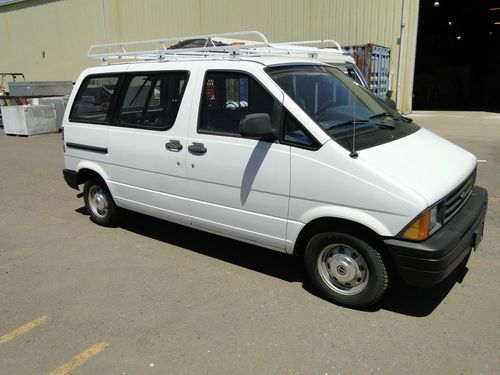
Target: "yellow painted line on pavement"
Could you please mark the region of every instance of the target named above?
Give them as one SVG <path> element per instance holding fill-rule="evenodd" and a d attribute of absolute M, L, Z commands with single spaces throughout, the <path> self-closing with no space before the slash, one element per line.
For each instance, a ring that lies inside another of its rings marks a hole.
<path fill-rule="evenodd" d="M 48 316 L 45 315 L 28 323 L 3 336 L 0 336 L 0 344 L 6 343 L 19 336 L 44 323 L 49 319 Z"/>
<path fill-rule="evenodd" d="M 84 363 L 110 345 L 104 342 L 100 342 L 90 347 L 84 351 L 79 354 L 75 356 L 68 362 L 60 366 L 54 370 L 47 375 L 64 375 L 68 373 Z"/>

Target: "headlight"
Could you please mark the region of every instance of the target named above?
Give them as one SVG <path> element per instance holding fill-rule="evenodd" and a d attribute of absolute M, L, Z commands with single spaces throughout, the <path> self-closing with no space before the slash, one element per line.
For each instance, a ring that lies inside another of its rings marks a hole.
<path fill-rule="evenodd" d="M 441 205 L 436 205 L 423 212 L 416 218 L 412 221 L 408 227 L 399 235 L 405 239 L 416 240 L 420 241 L 424 240 L 441 227 L 443 223 L 440 213 L 441 209 L 440 208 Z"/>
<path fill-rule="evenodd" d="M 433 228 L 438 224 L 438 206 L 434 206 L 430 211 L 430 221 L 429 232 L 431 233 L 433 232 Z"/>

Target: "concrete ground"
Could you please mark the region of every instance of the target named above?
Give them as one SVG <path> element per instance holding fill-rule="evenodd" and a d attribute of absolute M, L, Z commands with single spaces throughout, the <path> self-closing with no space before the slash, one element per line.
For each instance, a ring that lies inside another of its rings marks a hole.
<path fill-rule="evenodd" d="M 435 289 L 421 290 L 398 286 L 378 305 L 368 311 L 358 311 L 336 306 L 319 298 L 312 292 L 299 259 L 136 214 L 128 214 L 121 228 L 101 228 L 90 221 L 75 191 L 66 186 L 61 173 L 63 165 L 60 135 L 53 134 L 28 138 L 0 136 L 0 374 L 64 374 L 73 369 L 74 374 L 364 374 L 374 373 L 387 374 L 500 374 L 500 296 L 498 292 L 500 253 L 500 115 L 480 112 L 418 112 L 413 114 L 415 121 L 471 151 L 480 159 L 477 183 L 489 189 L 490 201 L 484 239 L 478 251 L 471 255 L 468 265 Z"/>

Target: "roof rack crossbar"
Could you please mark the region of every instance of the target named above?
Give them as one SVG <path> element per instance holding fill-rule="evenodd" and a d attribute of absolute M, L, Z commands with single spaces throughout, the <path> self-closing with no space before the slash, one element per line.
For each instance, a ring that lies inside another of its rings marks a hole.
<path fill-rule="evenodd" d="M 119 60 L 122 62 L 143 62 L 166 61 L 189 60 L 204 58 L 215 60 L 216 59 L 238 59 L 242 57 L 248 58 L 266 56 L 291 56 L 299 54 L 304 58 L 311 59 L 318 59 L 318 52 L 314 52 L 301 50 L 287 49 L 282 49 L 278 47 L 271 47 L 261 48 L 265 45 L 254 45 L 246 48 L 223 46 L 206 49 L 198 48 L 194 52 L 190 49 L 178 49 L 175 54 L 170 53 L 163 55 L 146 51 L 140 54 L 133 52 L 122 54 L 109 54 L 103 62 L 108 63 L 108 60 Z"/>

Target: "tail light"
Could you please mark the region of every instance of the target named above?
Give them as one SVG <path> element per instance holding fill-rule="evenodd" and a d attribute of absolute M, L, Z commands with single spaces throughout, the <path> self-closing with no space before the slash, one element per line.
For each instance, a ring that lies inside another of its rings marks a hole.
<path fill-rule="evenodd" d="M 61 133 L 62 140 L 63 150 L 64 154 L 66 151 L 66 149 L 64 135 L 64 128 L 63 126 Z"/>

